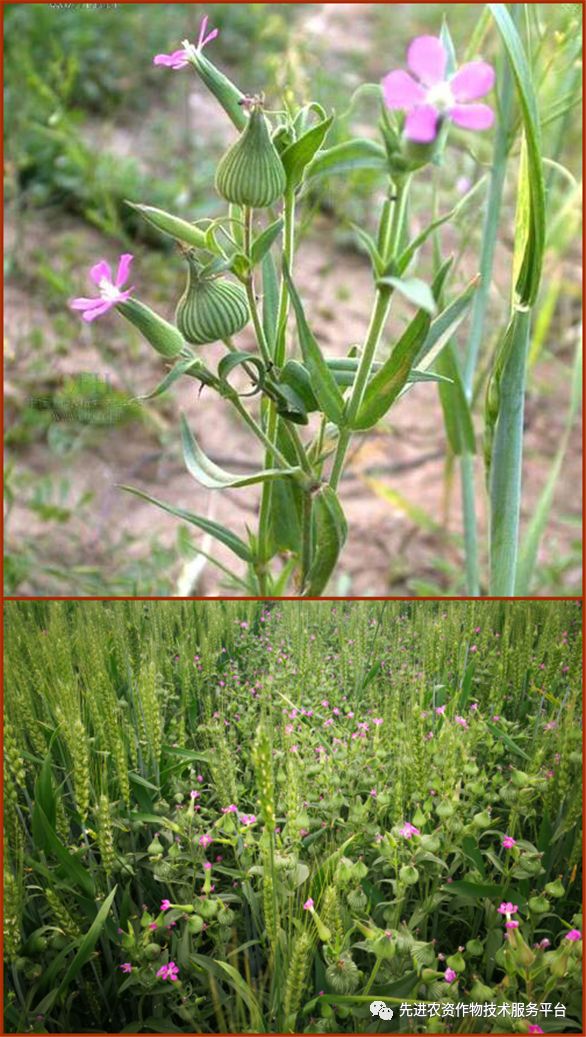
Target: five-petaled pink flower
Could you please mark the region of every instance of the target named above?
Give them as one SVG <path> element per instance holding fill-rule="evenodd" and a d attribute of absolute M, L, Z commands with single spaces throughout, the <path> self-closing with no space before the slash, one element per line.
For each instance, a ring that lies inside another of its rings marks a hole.
<path fill-rule="evenodd" d="M 304 904 L 303 906 L 304 910 L 307 910 L 312 911 L 314 908 L 314 900 L 310 897 Z"/>
<path fill-rule="evenodd" d="M 566 935 L 565 939 L 575 942 L 581 940 L 582 936 L 581 931 L 576 929 L 571 929 Z"/>
<path fill-rule="evenodd" d="M 528 1032 L 529 1033 L 544 1033 L 544 1030 L 539 1026 L 535 1024 L 529 1025 Z"/>
<path fill-rule="evenodd" d="M 169 54 L 159 54 L 154 57 L 153 65 L 170 67 L 174 70 L 179 70 L 185 67 L 189 62 L 189 53 L 185 46 Z M 197 47 L 198 51 L 202 50 L 205 46 L 219 35 L 219 29 L 214 29 L 209 33 L 207 33 L 208 17 L 204 16 L 201 23 Z"/>
<path fill-rule="evenodd" d="M 414 835 L 420 835 L 420 830 L 409 822 L 406 822 L 403 827 L 399 829 L 399 833 L 406 838 L 409 839 Z"/>
<path fill-rule="evenodd" d="M 170 909 L 172 905 L 170 901 L 167 899 L 162 899 L 160 908 L 161 912 L 164 912 Z"/>
<path fill-rule="evenodd" d="M 119 967 L 123 973 L 131 973 L 133 968 L 132 964 L 127 962 L 120 965 Z"/>
<path fill-rule="evenodd" d="M 178 978 L 179 969 L 173 961 L 171 961 L 166 965 L 162 965 L 156 974 L 156 977 L 165 980 L 176 981 Z"/>
<path fill-rule="evenodd" d="M 516 841 L 513 837 L 506 835 L 502 841 L 502 846 L 507 849 L 509 849 L 516 845 Z"/>
<path fill-rule="evenodd" d="M 437 715 L 444 715 L 446 710 L 446 704 L 436 707 L 435 711 Z"/>
<path fill-rule="evenodd" d="M 461 716 L 457 715 L 455 718 L 455 723 L 460 726 L 467 729 L 468 727 L 468 723 L 467 723 L 466 719 Z"/>
<path fill-rule="evenodd" d="M 508 918 L 504 926 L 508 929 L 515 929 L 519 927 L 519 923 L 517 920 L 511 919 Z"/>
<path fill-rule="evenodd" d="M 199 845 L 205 848 L 209 846 L 213 841 L 212 837 L 207 833 L 199 837 Z"/>
<path fill-rule="evenodd" d="M 221 810 L 222 814 L 236 813 L 238 812 L 238 808 L 235 804 L 231 804 L 226 807 L 222 807 Z"/>
<path fill-rule="evenodd" d="M 502 902 L 498 909 L 498 913 L 502 914 L 511 915 L 518 911 L 518 906 L 510 902 Z"/>
<path fill-rule="evenodd" d="M 457 978 L 457 973 L 452 969 L 448 967 L 445 971 L 444 976 L 444 981 L 448 983 L 454 982 Z"/>
<path fill-rule="evenodd" d="M 127 300 L 134 288 L 122 290 L 122 287 L 128 278 L 130 266 L 134 257 L 130 254 L 122 254 L 120 258 L 116 277 L 113 278 L 112 270 L 108 262 L 101 260 L 90 269 L 90 277 L 99 290 L 99 297 L 95 298 L 77 297 L 70 302 L 70 308 L 77 311 L 82 311 L 82 320 L 90 322 L 108 311 L 118 303 Z"/>
<path fill-rule="evenodd" d="M 452 77 L 446 78 L 448 55 L 439 37 L 425 35 L 413 39 L 407 51 L 407 64 L 416 79 L 404 70 L 391 71 L 382 81 L 385 104 L 391 109 L 403 109 L 406 113 L 405 136 L 416 143 L 431 143 L 436 137 L 441 119 L 445 117 L 464 129 L 481 130 L 489 128 L 495 119 L 492 109 L 484 104 L 470 103 L 487 94 L 493 88 L 495 77 L 493 67 L 481 61 L 466 63 Z"/>
<path fill-rule="evenodd" d="M 255 824 L 257 820 L 256 816 L 252 814 L 248 815 L 249 814 L 241 814 L 239 817 L 240 823 L 245 826 L 249 826 Z"/>

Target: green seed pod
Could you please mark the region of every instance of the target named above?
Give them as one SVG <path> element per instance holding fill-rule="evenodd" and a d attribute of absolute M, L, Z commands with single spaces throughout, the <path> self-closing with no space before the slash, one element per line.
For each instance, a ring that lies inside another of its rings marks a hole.
<path fill-rule="evenodd" d="M 196 906 L 196 909 L 201 916 L 205 919 L 210 919 L 216 916 L 218 909 L 218 902 L 213 900 L 205 899 L 199 902 Z"/>
<path fill-rule="evenodd" d="M 563 885 L 561 881 L 558 879 L 554 881 L 546 884 L 545 888 L 545 892 L 551 896 L 557 898 L 564 896 L 565 890 Z"/>
<path fill-rule="evenodd" d="M 539 914 L 547 912 L 549 908 L 549 901 L 543 896 L 529 898 L 528 905 L 531 912 L 534 913 Z"/>
<path fill-rule="evenodd" d="M 159 944 L 153 943 L 149 943 L 145 950 L 145 954 L 148 960 L 154 960 L 160 956 L 162 948 Z"/>
<path fill-rule="evenodd" d="M 359 886 L 358 888 L 350 891 L 347 895 L 347 901 L 350 908 L 354 911 L 361 911 L 366 907 L 367 901 L 367 896 Z"/>
<path fill-rule="evenodd" d="M 485 810 L 480 812 L 479 812 L 474 815 L 472 821 L 473 826 L 480 829 L 488 827 L 491 823 L 491 819 L 489 813 Z"/>
<path fill-rule="evenodd" d="M 440 818 L 448 818 L 452 816 L 454 812 L 454 808 L 453 804 L 447 801 L 442 801 L 444 802 L 439 802 L 436 806 L 436 812 Z"/>
<path fill-rule="evenodd" d="M 194 345 L 200 345 L 228 338 L 239 331 L 249 322 L 249 311 L 244 286 L 227 280 L 204 275 L 200 264 L 191 251 L 186 256 L 189 268 L 186 288 L 178 304 L 176 312 L 176 324 L 185 340 Z"/>
<path fill-rule="evenodd" d="M 202 931 L 203 927 L 203 920 L 201 916 L 197 915 L 193 915 L 193 916 L 189 918 L 187 925 L 188 930 L 193 934 L 196 934 Z"/>
<path fill-rule="evenodd" d="M 480 1003 L 493 1001 L 496 996 L 495 991 L 481 982 L 477 977 L 470 991 L 470 998 L 475 1002 L 480 1002 Z"/>
<path fill-rule="evenodd" d="M 174 358 L 180 353 L 184 345 L 182 336 L 175 326 L 166 321 L 147 306 L 136 299 L 132 298 L 117 304 L 117 310 L 131 323 L 136 327 L 159 354 L 167 358 Z"/>
<path fill-rule="evenodd" d="M 484 951 L 484 947 L 481 941 L 476 939 L 470 939 L 466 944 L 466 950 L 468 954 L 472 957 L 478 957 L 482 955 Z"/>
<path fill-rule="evenodd" d="M 328 983 L 335 992 L 341 994 L 349 994 L 356 990 L 360 982 L 360 974 L 358 969 L 351 956 L 348 952 L 343 952 L 337 959 L 335 963 L 330 965 L 326 971 L 326 976 Z"/>
<path fill-rule="evenodd" d="M 250 104 L 250 118 L 242 134 L 221 159 L 216 172 L 215 185 L 220 195 L 230 202 L 253 208 L 264 208 L 272 205 L 283 195 L 286 185 L 285 169 L 270 137 L 268 125 L 259 102 L 253 100 Z"/>
<path fill-rule="evenodd" d="M 463 972 L 465 970 L 466 964 L 465 960 L 461 953 L 456 953 L 456 954 L 448 956 L 446 960 L 448 967 L 454 970 L 459 973 Z"/>
<path fill-rule="evenodd" d="M 419 872 L 413 865 L 405 865 L 400 869 L 399 876 L 402 882 L 408 885 L 413 885 L 419 880 Z"/>

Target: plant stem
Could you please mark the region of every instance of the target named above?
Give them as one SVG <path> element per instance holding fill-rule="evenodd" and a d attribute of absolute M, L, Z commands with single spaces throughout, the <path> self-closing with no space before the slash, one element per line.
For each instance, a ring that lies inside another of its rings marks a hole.
<path fill-rule="evenodd" d="M 259 556 L 265 562 L 269 553 L 270 515 L 272 499 L 272 483 L 268 481 L 263 484 L 259 519 L 258 536 Z M 285 359 L 286 327 L 289 302 L 288 289 L 282 276 L 277 321 L 274 362 L 276 367 L 281 367 Z M 294 193 L 288 191 L 285 196 L 284 208 L 283 253 L 290 271 L 292 271 L 294 251 L 295 203 Z M 271 444 L 276 444 L 278 428 L 278 417 L 275 404 L 267 400 L 267 437 Z M 272 463 L 272 448 L 266 452 L 265 466 L 270 467 Z"/>
<path fill-rule="evenodd" d="M 364 995 L 369 993 L 373 985 L 380 967 L 382 959 L 378 957 L 375 962 L 372 970 L 366 985 L 364 989 Z"/>
<path fill-rule="evenodd" d="M 272 464 L 276 459 L 281 467 L 288 469 L 291 467 L 290 463 L 276 446 L 271 443 L 263 429 L 247 411 L 238 398 L 230 396 L 230 399 L 233 405 L 245 422 L 267 449 L 271 450 Z"/>
<path fill-rule="evenodd" d="M 387 286 L 379 286 L 376 291 L 375 300 L 366 339 L 351 395 L 346 408 L 346 427 L 340 430 L 338 443 L 329 483 L 333 489 L 337 489 L 341 476 L 346 455 L 352 434 L 352 427 L 360 407 L 390 307 L 392 292 Z M 405 218 L 410 177 L 397 181 L 394 207 L 391 220 L 388 219 L 388 206 L 384 205 L 381 217 L 382 230 L 381 241 L 383 259 L 386 265 L 397 254 L 400 244 Z"/>
<path fill-rule="evenodd" d="M 312 534 L 311 524 L 312 508 L 312 497 L 309 491 L 303 492 L 302 521 L 301 563 L 301 570 L 300 589 L 304 588 L 307 578 L 310 566 L 312 554 L 311 546 Z"/>
<path fill-rule="evenodd" d="M 254 286 L 254 275 L 252 269 L 246 279 L 245 286 L 248 302 L 259 348 L 263 361 L 269 370 L 272 365 L 272 359 L 258 311 Z M 246 256 L 250 258 L 252 239 L 252 222 L 253 210 L 249 207 L 244 208 L 244 251 Z"/>
<path fill-rule="evenodd" d="M 498 124 L 493 150 L 490 184 L 483 226 L 482 243 L 479 267 L 480 273 L 480 283 L 474 297 L 469 338 L 463 373 L 463 384 L 468 402 L 472 402 L 476 368 L 486 320 L 506 171 L 513 95 L 513 82 L 509 64 L 507 61 L 503 70 Z M 474 458 L 464 454 L 460 459 L 460 478 L 464 534 L 467 593 L 473 597 L 480 594 L 479 579 L 477 522 L 475 498 Z"/>

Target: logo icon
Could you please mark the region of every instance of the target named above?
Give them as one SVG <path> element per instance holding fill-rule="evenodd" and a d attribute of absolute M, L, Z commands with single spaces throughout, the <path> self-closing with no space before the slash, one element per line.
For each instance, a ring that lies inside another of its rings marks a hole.
<path fill-rule="evenodd" d="M 392 1008 L 386 1005 L 384 1001 L 377 1000 L 372 1002 L 369 1007 L 372 1015 L 384 1020 L 388 1020 L 392 1019 L 394 1014 Z"/>

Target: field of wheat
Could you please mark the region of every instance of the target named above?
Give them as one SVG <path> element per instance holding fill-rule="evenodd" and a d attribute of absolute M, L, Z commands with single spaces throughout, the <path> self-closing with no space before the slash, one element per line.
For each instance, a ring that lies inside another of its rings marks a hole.
<path fill-rule="evenodd" d="M 581 1032 L 581 612 L 576 602 L 97 602 L 6 603 L 5 727 L 5 1031 L 35 1033 L 440 1033 Z"/>

